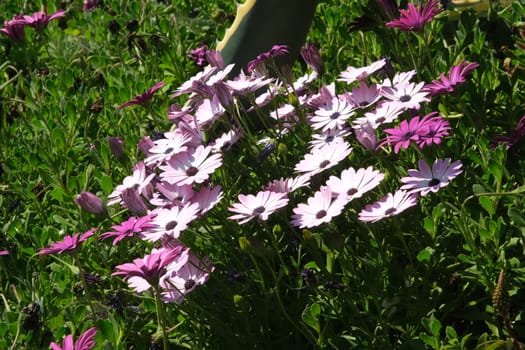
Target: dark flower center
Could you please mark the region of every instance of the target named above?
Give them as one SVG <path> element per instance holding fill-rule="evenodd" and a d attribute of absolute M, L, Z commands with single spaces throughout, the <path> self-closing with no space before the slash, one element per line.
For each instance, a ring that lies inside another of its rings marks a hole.
<path fill-rule="evenodd" d="M 320 210 L 322 211 L 317 212 L 316 217 L 318 219 L 320 219 L 326 216 L 327 214 L 328 213 L 324 210 Z"/>
<path fill-rule="evenodd" d="M 347 195 L 351 196 L 352 195 L 353 195 L 359 191 L 355 188 L 352 188 L 347 191 Z"/>
<path fill-rule="evenodd" d="M 171 221 L 167 223 L 166 222 L 165 228 L 166 230 L 170 230 L 174 229 L 177 225 L 177 221 Z"/>
<path fill-rule="evenodd" d="M 400 97 L 399 100 L 399 101 L 403 102 L 407 102 L 411 100 L 411 96 L 409 95 L 404 95 Z"/>
<path fill-rule="evenodd" d="M 433 187 L 431 186 L 436 186 L 436 185 L 440 184 L 441 181 L 439 179 L 435 178 L 431 179 L 428 183 L 428 186 Z"/>
<path fill-rule="evenodd" d="M 416 134 L 412 131 L 410 131 L 406 133 L 403 136 L 403 137 L 405 140 L 409 140 L 411 137 L 415 135 Z"/>
<path fill-rule="evenodd" d="M 394 214 L 396 212 L 396 208 L 392 208 L 394 207 L 390 208 L 385 211 L 385 215 L 388 216 Z"/>
<path fill-rule="evenodd" d="M 359 106 L 363 107 L 369 104 L 369 102 L 367 101 L 361 101 L 359 104 Z"/>
<path fill-rule="evenodd" d="M 382 117 L 378 117 L 380 118 L 377 118 L 375 122 L 379 124 L 384 122 L 386 119 L 387 118 Z"/>
<path fill-rule="evenodd" d="M 173 152 L 174 150 L 174 148 L 172 147 L 170 147 L 166 149 L 164 153 L 165 154 L 169 154 Z"/>
<path fill-rule="evenodd" d="M 330 161 L 329 160 L 325 160 L 319 164 L 319 168 L 321 168 L 321 169 L 326 167 L 326 166 L 330 164 Z"/>
<path fill-rule="evenodd" d="M 332 136 L 327 136 L 325 140 L 327 143 L 332 142 L 334 140 L 334 136 L 330 135 Z"/>
<path fill-rule="evenodd" d="M 192 166 L 186 170 L 186 174 L 189 176 L 193 176 L 198 173 L 198 168 L 197 168 L 193 166 Z"/>
<path fill-rule="evenodd" d="M 186 281 L 184 285 L 185 290 L 187 291 L 191 289 L 195 286 L 196 282 L 192 279 L 190 279 Z"/>
<path fill-rule="evenodd" d="M 334 112 L 330 117 L 330 119 L 334 120 L 340 117 L 340 113 L 338 112 Z"/>
<path fill-rule="evenodd" d="M 265 207 L 263 206 L 258 206 L 260 207 L 255 207 L 257 208 L 253 209 L 253 214 L 260 214 L 264 212 L 265 211 Z"/>

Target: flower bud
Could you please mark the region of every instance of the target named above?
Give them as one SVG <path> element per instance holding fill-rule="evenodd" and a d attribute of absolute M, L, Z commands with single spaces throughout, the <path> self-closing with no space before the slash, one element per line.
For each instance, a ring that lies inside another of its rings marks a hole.
<path fill-rule="evenodd" d="M 301 55 L 305 62 L 316 72 L 321 75 L 324 73 L 324 65 L 318 49 L 314 44 L 310 44 L 301 49 Z"/>
<path fill-rule="evenodd" d="M 78 205 L 84 210 L 90 213 L 101 215 L 105 214 L 106 210 L 103 201 L 99 197 L 92 193 L 86 191 L 82 191 L 76 198 L 74 201 Z"/>
<path fill-rule="evenodd" d="M 127 188 L 122 191 L 121 197 L 123 202 L 125 205 L 133 215 L 146 215 L 148 207 L 143 199 L 135 188 Z"/>
<path fill-rule="evenodd" d="M 125 154 L 122 146 L 124 142 L 123 141 L 123 140 L 118 137 L 109 137 L 108 140 L 109 145 L 111 150 L 113 154 L 118 160 L 122 160 L 125 158 Z"/>

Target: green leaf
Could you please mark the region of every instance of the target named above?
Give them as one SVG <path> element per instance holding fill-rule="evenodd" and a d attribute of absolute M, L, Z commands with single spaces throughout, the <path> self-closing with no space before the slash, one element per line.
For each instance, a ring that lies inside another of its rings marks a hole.
<path fill-rule="evenodd" d="M 319 315 L 320 313 L 320 306 L 316 303 L 306 307 L 302 314 L 302 318 L 303 322 L 313 329 L 319 334 L 321 330 L 320 327 Z"/>
<path fill-rule="evenodd" d="M 492 197 L 486 196 L 482 196 L 480 197 L 479 198 L 479 202 L 482 207 L 491 215 L 494 215 L 496 210 L 495 209 L 495 199 Z"/>
<path fill-rule="evenodd" d="M 514 207 L 508 209 L 508 215 L 512 220 L 514 225 L 521 227 L 525 227 L 525 217 L 523 212 Z"/>
<path fill-rule="evenodd" d="M 430 247 L 426 247 L 426 248 L 420 251 L 417 256 L 418 261 L 423 262 L 425 261 L 429 263 L 432 253 L 433 255 L 434 249 Z"/>
<path fill-rule="evenodd" d="M 422 319 L 422 323 L 425 328 L 428 331 L 433 335 L 435 336 L 439 336 L 441 328 L 442 328 L 441 322 L 432 315 L 431 316 L 431 317 Z"/>

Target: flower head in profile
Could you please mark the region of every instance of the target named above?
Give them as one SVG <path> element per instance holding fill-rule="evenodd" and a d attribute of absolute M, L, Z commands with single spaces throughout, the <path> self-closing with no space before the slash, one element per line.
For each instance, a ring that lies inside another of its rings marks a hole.
<path fill-rule="evenodd" d="M 306 175 L 300 175 L 293 178 L 282 178 L 273 180 L 264 186 L 264 190 L 280 193 L 290 193 L 301 187 L 305 187 L 310 185 L 310 177 Z"/>
<path fill-rule="evenodd" d="M 99 3 L 99 0 L 84 0 L 83 3 L 83 11 L 90 11 L 95 10 Z"/>
<path fill-rule="evenodd" d="M 312 43 L 305 46 L 301 49 L 301 56 L 306 63 L 316 72 L 321 76 L 324 72 L 324 65 L 319 51 L 315 44 Z"/>
<path fill-rule="evenodd" d="M 161 276 L 166 270 L 167 266 L 173 262 L 181 253 L 184 247 L 182 246 L 178 246 L 170 249 L 165 248 L 153 249 L 151 254 L 147 255 L 143 258 L 134 259 L 132 263 L 127 263 L 116 266 L 116 272 L 112 273 L 112 275 L 124 275 L 124 280 L 128 281 L 129 286 L 138 293 L 144 292 L 153 286 L 157 284 Z"/>
<path fill-rule="evenodd" d="M 53 254 L 59 254 L 76 250 L 79 245 L 93 235 L 98 229 L 97 228 L 93 228 L 82 234 L 78 233 L 70 236 L 64 236 L 63 241 L 53 243 L 52 242 L 48 248 L 43 248 L 39 250 L 39 256 L 43 256 Z"/>
<path fill-rule="evenodd" d="M 410 193 L 418 192 L 423 196 L 431 192 L 437 192 L 439 189 L 448 185 L 450 180 L 452 180 L 462 172 L 462 164 L 459 160 L 452 163 L 450 158 L 443 159 L 445 160 L 436 159 L 432 166 L 432 168 L 422 159 L 418 161 L 418 165 L 419 169 L 412 169 L 408 170 L 408 177 L 404 177 L 400 180 L 405 184 L 401 188 L 402 190 L 406 190 Z"/>
<path fill-rule="evenodd" d="M 206 66 L 208 63 L 206 56 L 206 51 L 207 53 L 208 49 L 207 45 L 203 44 L 199 48 L 191 50 L 189 54 L 188 53 L 188 57 L 194 61 L 197 66 L 202 67 Z"/>
<path fill-rule="evenodd" d="M 366 222 L 375 222 L 385 218 L 397 215 L 409 208 L 417 204 L 418 198 L 417 194 L 413 194 L 403 190 L 397 190 L 394 194 L 390 193 L 380 199 L 381 200 L 373 204 L 367 205 L 359 214 L 359 220 Z"/>
<path fill-rule="evenodd" d="M 108 197 L 108 205 L 118 204 L 122 202 L 122 196 L 123 192 L 127 189 L 132 189 L 136 190 L 139 194 L 147 198 L 151 197 L 153 190 L 153 186 L 151 183 L 155 176 L 155 173 L 148 174 L 145 164 L 142 162 L 138 162 L 133 169 L 133 174 L 124 178 L 122 185 L 117 185 L 115 189 Z"/>
<path fill-rule="evenodd" d="M 289 53 L 288 47 L 285 45 L 275 45 L 268 51 L 260 54 L 254 59 L 248 62 L 247 67 L 247 72 L 251 73 L 258 69 L 263 65 L 269 60 L 273 58 L 285 55 Z"/>
<path fill-rule="evenodd" d="M 162 293 L 163 300 L 166 302 L 175 302 L 179 304 L 184 300 L 185 296 L 196 288 L 197 286 L 202 285 L 209 279 L 209 275 L 214 269 L 207 257 L 200 259 L 195 255 L 191 253 L 189 249 L 185 249 L 181 254 L 166 270 L 166 273 L 161 277 L 160 286 L 167 290 Z"/>
<path fill-rule="evenodd" d="M 0 250 L 0 256 L 7 255 L 9 255 L 9 251 L 5 250 Z"/>
<path fill-rule="evenodd" d="M 111 227 L 114 231 L 105 232 L 100 235 L 100 239 L 106 239 L 114 236 L 113 245 L 115 245 L 125 238 L 131 237 L 137 235 L 141 236 L 143 232 L 156 226 L 151 222 L 155 214 L 151 214 L 138 218 L 133 216 L 119 225 L 115 225 Z"/>
<path fill-rule="evenodd" d="M 152 88 L 148 90 L 143 93 L 136 96 L 131 100 L 122 104 L 121 105 L 117 107 L 117 110 L 133 105 L 145 105 L 150 102 L 153 97 L 154 93 L 158 90 L 164 85 L 164 84 L 163 80 L 152 87 Z"/>
<path fill-rule="evenodd" d="M 431 21 L 436 15 L 444 10 L 441 6 L 440 0 L 430 0 L 423 6 L 420 4 L 416 6 L 412 3 L 408 3 L 408 9 L 400 9 L 401 16 L 400 18 L 386 23 L 386 27 L 395 27 L 402 31 L 411 31 L 418 32 L 422 30 L 425 24 Z"/>
<path fill-rule="evenodd" d="M 250 194 L 248 195 L 238 194 L 239 203 L 234 203 L 232 207 L 229 208 L 230 211 L 238 214 L 228 217 L 229 219 L 234 220 L 241 219 L 238 224 L 243 224 L 255 218 L 259 218 L 261 220 L 266 221 L 272 213 L 288 204 L 287 193 L 280 193 L 269 191 L 261 191 L 254 196 Z"/>
<path fill-rule="evenodd" d="M 25 23 L 23 15 L 15 15 L 12 20 L 4 21 L 4 27 L 0 28 L 0 32 L 8 36 L 12 40 L 22 42 L 25 38 L 25 27 L 26 23 Z"/>
<path fill-rule="evenodd" d="M 432 84 L 427 84 L 424 86 L 424 90 L 429 92 L 431 96 L 434 96 L 443 93 L 449 93 L 453 91 L 457 85 L 466 81 L 466 75 L 472 71 L 480 65 L 476 62 L 468 63 L 464 61 L 458 65 L 451 68 L 448 77 L 441 73 L 439 80 L 433 80 Z"/>
<path fill-rule="evenodd" d="M 356 81 L 364 80 L 369 76 L 382 68 L 386 65 L 386 59 L 382 58 L 382 59 L 378 60 L 367 66 L 357 68 L 349 66 L 347 69 L 339 74 L 340 78 L 337 81 L 342 81 L 350 84 Z"/>
<path fill-rule="evenodd" d="M 45 28 L 49 22 L 57 18 L 62 17 L 66 14 L 64 10 L 60 10 L 50 16 L 48 15 L 46 6 L 44 8 L 44 12 L 35 12 L 32 16 L 24 15 L 24 20 L 27 25 L 32 27 L 38 30 Z"/>
<path fill-rule="evenodd" d="M 293 210 L 294 213 L 292 217 L 291 224 L 302 228 L 308 228 L 315 227 L 323 223 L 330 222 L 333 217 L 340 215 L 347 202 L 345 199 L 333 196 L 330 187 L 325 186 L 315 193 L 313 197 L 308 198 L 307 204 L 301 203 L 296 206 Z"/>
<path fill-rule="evenodd" d="M 88 350 L 92 349 L 95 345 L 94 337 L 96 336 L 96 328 L 90 328 L 80 335 L 76 342 L 73 341 L 73 336 L 70 334 L 65 337 L 62 342 L 62 345 L 57 344 L 55 341 L 50 344 L 52 350 Z"/>

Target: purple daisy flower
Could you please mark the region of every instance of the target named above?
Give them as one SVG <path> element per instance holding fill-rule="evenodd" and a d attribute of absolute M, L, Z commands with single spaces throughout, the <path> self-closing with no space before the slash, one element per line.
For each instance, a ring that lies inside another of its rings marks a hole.
<path fill-rule="evenodd" d="M 131 100 L 122 104 L 116 108 L 119 110 L 125 107 L 133 105 L 144 105 L 150 102 L 155 92 L 161 88 L 164 84 L 163 80 L 152 87 L 152 88 L 148 90 L 143 93 L 136 96 Z"/>
<path fill-rule="evenodd" d="M 102 233 L 99 237 L 101 239 L 106 239 L 111 237 L 115 237 L 112 244 L 114 246 L 120 241 L 125 238 L 130 237 L 137 235 L 142 236 L 143 231 L 156 227 L 151 222 L 155 214 L 150 214 L 139 218 L 135 217 L 131 217 L 127 220 L 123 222 L 119 225 L 111 226 L 114 231 L 110 231 Z"/>
<path fill-rule="evenodd" d="M 449 76 L 447 77 L 442 73 L 439 80 L 433 80 L 433 83 L 424 85 L 424 90 L 429 92 L 431 96 L 434 96 L 443 93 L 449 93 L 455 90 L 455 86 L 466 81 L 466 75 L 472 71 L 480 65 L 476 62 L 468 63 L 464 61 L 458 65 L 452 67 L 449 73 Z"/>
<path fill-rule="evenodd" d="M 93 228 L 82 234 L 78 233 L 70 236 L 64 236 L 63 241 L 53 243 L 52 242 L 48 248 L 43 248 L 39 250 L 39 256 L 41 257 L 46 255 L 55 254 L 59 254 L 76 250 L 79 245 L 93 235 L 99 228 Z"/>
<path fill-rule="evenodd" d="M 431 21 L 436 15 L 444 10 L 440 5 L 441 4 L 439 0 L 430 0 L 423 7 L 421 3 L 415 7 L 413 3 L 408 3 L 408 9 L 400 9 L 401 16 L 400 18 L 386 23 L 386 27 L 394 27 L 404 31 L 413 31 L 417 32 L 421 31 L 425 24 Z"/>
<path fill-rule="evenodd" d="M 269 191 L 262 191 L 255 195 L 247 194 L 249 195 L 238 194 L 239 203 L 235 203 L 228 209 L 233 212 L 238 214 L 228 217 L 231 220 L 241 219 L 238 224 L 243 224 L 257 217 L 261 220 L 266 221 L 271 214 L 277 210 L 287 205 L 288 203 L 287 193 L 280 193 Z"/>
<path fill-rule="evenodd" d="M 24 15 L 23 17 L 26 24 L 38 30 L 43 29 L 51 21 L 57 18 L 62 17 L 66 14 L 64 10 L 60 10 L 48 17 L 47 9 L 48 8 L 44 7 L 44 12 L 35 12 L 32 16 Z"/>
<path fill-rule="evenodd" d="M 432 167 L 432 168 L 422 159 L 418 161 L 419 170 L 413 169 L 407 170 L 410 176 L 401 178 L 401 182 L 405 184 L 401 186 L 401 190 L 408 190 L 409 193 L 419 193 L 423 196 L 431 192 L 437 192 L 439 189 L 448 185 L 449 181 L 453 179 L 461 173 L 462 173 L 462 164 L 459 160 L 452 163 L 450 158 L 443 159 L 445 160 L 436 159 Z"/>
<path fill-rule="evenodd" d="M 366 222 L 375 222 L 385 218 L 397 215 L 409 208 L 417 204 L 418 198 L 417 194 L 409 193 L 403 190 L 398 190 L 393 194 L 389 193 L 385 196 L 381 198 L 381 200 L 373 204 L 366 206 L 359 214 L 359 220 Z"/>
<path fill-rule="evenodd" d="M 401 148 L 407 149 L 409 146 L 411 141 L 419 142 L 421 138 L 428 134 L 430 129 L 430 124 L 434 122 L 427 116 L 434 115 L 435 112 L 421 118 L 417 116 L 408 121 L 402 120 L 397 128 L 385 129 L 384 132 L 388 134 L 387 139 L 380 144 L 381 146 L 387 143 L 394 144 L 394 153 L 398 153 Z"/>
<path fill-rule="evenodd" d="M 92 349 L 95 345 L 94 337 L 96 336 L 96 328 L 92 327 L 87 330 L 81 334 L 75 343 L 73 341 L 73 335 L 69 334 L 63 340 L 61 346 L 55 342 L 50 343 L 52 350 L 88 350 Z"/>

